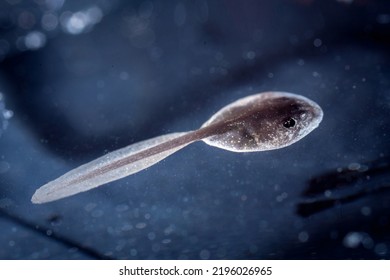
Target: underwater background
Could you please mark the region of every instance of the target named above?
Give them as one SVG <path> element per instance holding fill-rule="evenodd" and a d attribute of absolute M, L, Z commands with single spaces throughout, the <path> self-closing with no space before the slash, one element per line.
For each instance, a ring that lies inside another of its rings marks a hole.
<path fill-rule="evenodd" d="M 388 259 L 390 255 L 390 1 L 355 0 L 191 1 L 142 1 L 0 0 L 0 259 Z M 301 94 L 319 103 L 324 112 L 324 119 L 318 128 L 298 143 L 279 150 L 255 153 L 233 153 L 196 142 L 144 171 L 87 192 L 51 203 L 35 205 L 29 200 L 37 188 L 76 167 L 108 152 L 139 141 L 163 134 L 197 129 L 217 110 L 238 98 L 269 90 L 286 91 Z"/>

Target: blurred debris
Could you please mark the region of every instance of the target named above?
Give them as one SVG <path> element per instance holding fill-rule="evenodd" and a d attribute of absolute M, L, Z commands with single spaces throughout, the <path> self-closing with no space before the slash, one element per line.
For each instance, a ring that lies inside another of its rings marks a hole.
<path fill-rule="evenodd" d="M 337 206 L 355 201 L 369 195 L 374 195 L 390 191 L 390 158 L 386 157 L 360 164 L 358 163 L 352 163 L 343 168 L 339 168 L 335 171 L 326 172 L 311 179 L 308 188 L 304 190 L 302 196 L 310 200 L 297 204 L 297 212 L 300 216 L 305 217 L 309 216 L 327 209 L 330 209 Z"/>
<path fill-rule="evenodd" d="M 11 119 L 13 115 L 13 111 L 7 109 L 4 101 L 4 97 L 2 93 L 0 91 L 0 136 L 2 135 L 7 128 L 9 124 L 9 119 Z"/>

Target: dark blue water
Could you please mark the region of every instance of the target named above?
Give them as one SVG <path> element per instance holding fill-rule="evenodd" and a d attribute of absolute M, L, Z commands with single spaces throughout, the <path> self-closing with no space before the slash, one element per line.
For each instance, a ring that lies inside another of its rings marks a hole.
<path fill-rule="evenodd" d="M 9 259 L 315 259 L 377 259 L 390 257 L 390 56 L 390 6 L 388 1 L 319 1 L 315 0 L 277 1 L 69 1 L 61 0 L 39 1 L 19 1 L 3 0 L 0 6 L 0 259 Z M 280 150 L 258 153 L 236 154 L 198 143 L 189 146 L 147 170 L 88 192 L 48 204 L 34 205 L 29 200 L 36 189 L 66 172 L 107 152 L 161 134 L 196 129 L 221 107 L 241 97 L 268 90 L 288 91 L 304 95 L 320 104 L 324 111 L 324 119 L 319 128 L 298 143 Z"/>

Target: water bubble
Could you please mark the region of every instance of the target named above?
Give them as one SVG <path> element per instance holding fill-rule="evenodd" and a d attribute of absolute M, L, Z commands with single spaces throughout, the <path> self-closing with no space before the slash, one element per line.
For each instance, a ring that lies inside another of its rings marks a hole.
<path fill-rule="evenodd" d="M 210 251 L 205 249 L 204 249 L 200 251 L 199 255 L 200 259 L 205 260 L 209 259 L 211 254 L 210 255 Z"/>
<path fill-rule="evenodd" d="M 303 231 L 299 233 L 298 236 L 299 241 L 303 243 L 308 241 L 309 237 L 309 234 L 305 231 Z"/>
<path fill-rule="evenodd" d="M 360 164 L 358 163 L 351 163 L 348 165 L 348 169 L 352 171 L 355 171 L 360 169 Z"/>
<path fill-rule="evenodd" d="M 163 244 L 167 244 L 171 243 L 171 239 L 164 239 L 160 242 Z"/>
<path fill-rule="evenodd" d="M 322 44 L 322 40 L 318 38 L 317 38 L 313 41 L 313 45 L 316 47 L 320 47 Z"/>
<path fill-rule="evenodd" d="M 255 59 L 256 55 L 257 54 L 253 51 L 249 51 L 243 54 L 244 59 L 251 60 Z"/>
<path fill-rule="evenodd" d="M 115 209 L 117 212 L 124 212 L 128 210 L 129 208 L 130 207 L 126 204 L 120 204 L 116 206 Z"/>
<path fill-rule="evenodd" d="M 142 222 L 138 223 L 137 223 L 135 227 L 138 229 L 143 229 L 148 225 L 146 223 Z"/>
<path fill-rule="evenodd" d="M 137 256 L 138 253 L 136 249 L 131 249 L 130 251 L 130 255 L 133 257 Z"/>
<path fill-rule="evenodd" d="M 0 135 L 7 129 L 9 122 L 8 122 L 10 118 L 12 118 L 13 115 L 13 111 L 7 109 L 5 104 L 4 101 L 4 97 L 2 93 L 0 91 Z"/>
<path fill-rule="evenodd" d="M 89 203 L 84 207 L 85 211 L 90 212 L 95 208 L 96 208 L 97 204 L 93 203 Z"/>
<path fill-rule="evenodd" d="M 360 244 L 362 242 L 363 238 L 362 234 L 358 232 L 350 232 L 344 237 L 343 242 L 344 246 L 348 248 L 357 248 Z"/>
<path fill-rule="evenodd" d="M 149 232 L 147 236 L 150 241 L 151 239 L 151 241 L 155 239 L 156 238 L 156 234 L 153 232 Z"/>
<path fill-rule="evenodd" d="M 4 110 L 3 113 L 3 117 L 7 120 L 13 117 L 13 111 L 9 110 Z"/>
<path fill-rule="evenodd" d="M 68 11 L 61 14 L 60 21 L 62 26 L 65 32 L 75 35 L 80 34 L 84 32 L 89 31 L 91 27 L 101 21 L 103 14 L 100 8 L 94 6 L 89 9 L 72 13 Z"/>
<path fill-rule="evenodd" d="M 122 71 L 124 72 L 121 72 L 119 76 L 121 80 L 128 80 L 129 79 L 129 75 L 128 72 Z"/>
<path fill-rule="evenodd" d="M 365 216 L 370 216 L 371 212 L 371 208 L 366 206 L 365 206 L 361 208 L 361 213 Z"/>
<path fill-rule="evenodd" d="M 47 31 L 51 31 L 55 29 L 58 25 L 59 19 L 58 21 L 58 17 L 54 14 L 50 13 L 45 13 L 42 18 L 41 21 L 41 25 L 43 29 Z"/>
<path fill-rule="evenodd" d="M 306 62 L 302 59 L 299 59 L 297 63 L 299 66 L 303 66 L 305 63 Z"/>
<path fill-rule="evenodd" d="M 34 50 L 36 50 L 42 48 L 46 43 L 46 35 L 39 31 L 32 31 L 26 35 L 24 42 L 27 49 Z"/>

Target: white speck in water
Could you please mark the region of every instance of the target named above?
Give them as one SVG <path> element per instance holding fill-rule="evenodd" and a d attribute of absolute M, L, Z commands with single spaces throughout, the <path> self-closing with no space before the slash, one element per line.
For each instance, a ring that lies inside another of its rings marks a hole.
<path fill-rule="evenodd" d="M 365 206 L 361 208 L 361 211 L 362 215 L 366 216 L 370 216 L 371 214 L 371 208 L 367 206 Z"/>
<path fill-rule="evenodd" d="M 171 239 L 164 239 L 160 242 L 163 244 L 167 244 L 171 243 Z"/>
<path fill-rule="evenodd" d="M 180 26 L 184 25 L 186 20 L 187 14 L 185 6 L 183 3 L 178 3 L 175 8 L 174 13 L 174 20 L 176 24 L 176 25 Z"/>
<path fill-rule="evenodd" d="M 164 234 L 166 235 L 170 235 L 173 231 L 174 233 L 175 227 L 174 225 L 170 225 L 164 229 Z"/>
<path fill-rule="evenodd" d="M 12 118 L 14 114 L 12 110 L 5 110 L 4 109 L 3 114 L 4 119 L 8 120 L 8 119 Z"/>
<path fill-rule="evenodd" d="M 282 202 L 284 200 L 288 197 L 288 194 L 285 192 L 282 193 L 276 197 L 276 201 L 278 202 Z"/>
<path fill-rule="evenodd" d="M 297 63 L 299 66 L 303 66 L 305 63 L 306 62 L 302 59 L 299 59 Z"/>
<path fill-rule="evenodd" d="M 51 13 L 45 13 L 42 18 L 41 21 L 41 25 L 44 30 L 49 31 L 55 30 L 57 28 L 59 21 L 58 17 L 55 14 Z"/>
<path fill-rule="evenodd" d="M 248 51 L 247 53 L 246 51 L 243 55 L 243 58 L 248 60 L 252 60 L 256 58 L 256 53 L 253 51 Z"/>
<path fill-rule="evenodd" d="M 61 24 L 65 32 L 76 35 L 82 33 L 87 26 L 87 18 L 85 14 L 81 12 L 77 12 L 73 14 L 72 13 L 67 11 L 62 14 L 60 20 L 61 18 Z"/>
<path fill-rule="evenodd" d="M 15 246 L 16 242 L 15 244 L 15 241 L 11 240 L 9 242 L 9 246 L 11 247 Z"/>
<path fill-rule="evenodd" d="M 318 38 L 317 38 L 313 41 L 313 45 L 316 47 L 320 47 L 322 44 L 322 40 Z"/>
<path fill-rule="evenodd" d="M 130 255 L 133 257 L 137 256 L 138 253 L 136 249 L 131 249 L 130 251 Z"/>
<path fill-rule="evenodd" d="M 204 249 L 200 251 L 199 255 L 200 259 L 205 260 L 209 259 L 211 254 L 210 255 L 210 251 L 205 249 Z"/>
<path fill-rule="evenodd" d="M 332 195 L 332 191 L 331 190 L 327 190 L 324 192 L 324 196 L 328 198 L 330 198 Z"/>
<path fill-rule="evenodd" d="M 149 232 L 147 236 L 150 241 L 151 239 L 151 241 L 155 239 L 156 238 L 156 234 L 153 232 Z"/>
<path fill-rule="evenodd" d="M 318 78 L 316 77 L 320 77 L 320 74 L 317 72 L 315 71 L 312 73 L 313 77 Z"/>
<path fill-rule="evenodd" d="M 138 229 L 143 229 L 148 225 L 146 223 L 142 222 L 138 223 L 137 223 L 135 227 Z"/>
<path fill-rule="evenodd" d="M 129 208 L 130 207 L 126 204 L 120 204 L 116 206 L 115 209 L 117 212 L 124 212 L 128 210 Z"/>
<path fill-rule="evenodd" d="M 274 76 L 275 75 L 271 72 L 270 73 L 269 72 L 267 76 L 269 77 L 267 78 L 273 78 Z"/>
<path fill-rule="evenodd" d="M 361 243 L 363 239 L 363 237 L 361 233 L 357 232 L 350 232 L 344 237 L 343 241 L 343 245 L 348 248 L 357 248 Z"/>
<path fill-rule="evenodd" d="M 129 79 L 129 75 L 128 72 L 122 71 L 124 72 L 121 72 L 119 76 L 121 80 L 128 80 Z"/>
<path fill-rule="evenodd" d="M 376 244 L 374 249 L 375 253 L 382 256 L 387 254 L 388 248 L 387 250 L 387 245 L 384 243 L 380 243 Z"/>
<path fill-rule="evenodd" d="M 122 225 L 121 228 L 122 231 L 130 231 L 134 228 L 133 227 L 131 224 L 127 223 L 126 223 Z"/>
<path fill-rule="evenodd" d="M 96 208 L 97 204 L 93 203 L 89 203 L 84 207 L 85 211 L 90 212 L 95 208 Z"/>
<path fill-rule="evenodd" d="M 299 233 L 298 236 L 298 240 L 303 243 L 307 242 L 309 238 L 309 234 L 305 231 L 303 231 Z"/>
<path fill-rule="evenodd" d="M 358 163 L 352 163 L 348 165 L 348 169 L 352 171 L 355 171 L 360 169 L 360 164 Z"/>
<path fill-rule="evenodd" d="M 146 220 L 149 220 L 151 218 L 151 214 L 150 213 L 146 213 L 144 216 Z"/>
<path fill-rule="evenodd" d="M 42 48 L 46 43 L 46 35 L 39 31 L 32 31 L 25 36 L 24 43 L 26 48 L 32 50 L 36 50 Z"/>
<path fill-rule="evenodd" d="M 64 31 L 70 34 L 76 35 L 90 30 L 91 27 L 101 21 L 103 14 L 100 8 L 94 6 L 86 10 L 80 11 L 73 13 L 67 11 L 61 14 L 60 21 Z"/>

